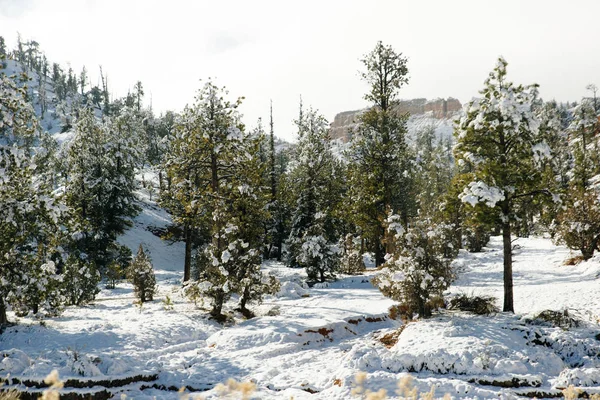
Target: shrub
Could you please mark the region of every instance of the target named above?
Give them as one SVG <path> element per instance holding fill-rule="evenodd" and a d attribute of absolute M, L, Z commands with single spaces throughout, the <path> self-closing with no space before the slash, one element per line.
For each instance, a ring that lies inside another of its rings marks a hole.
<path fill-rule="evenodd" d="M 483 295 L 479 296 L 465 294 L 463 293 L 452 298 L 449 302 L 448 309 L 453 310 L 459 310 L 473 313 L 479 315 L 487 315 L 499 312 L 498 308 L 496 305 L 497 301 L 496 297 Z"/>
<path fill-rule="evenodd" d="M 127 273 L 128 280 L 134 285 L 134 293 L 141 303 L 148 301 L 152 301 L 156 290 L 156 281 L 154 272 L 150 258 L 145 252 L 142 245 L 140 244 L 137 254 L 130 264 Z"/>
<path fill-rule="evenodd" d="M 106 272 L 106 277 L 107 281 L 106 286 L 107 289 L 115 289 L 117 282 L 123 279 L 124 271 L 121 265 L 118 262 L 114 261 L 108 265 Z"/>
<path fill-rule="evenodd" d="M 407 313 L 412 314 L 418 313 L 422 317 L 430 316 L 433 309 L 439 304 L 438 300 L 454 279 L 454 275 L 450 266 L 451 260 L 443 255 L 449 253 L 445 247 L 452 246 L 451 238 L 447 236 L 447 231 L 443 225 L 437 225 L 427 218 L 419 221 L 405 231 L 399 223 L 399 216 L 391 216 L 388 220 L 388 235 L 393 242 L 393 253 L 386 255 L 386 262 L 382 270 L 373 280 L 374 285 L 378 287 L 384 295 L 398 301 L 407 307 Z"/>
<path fill-rule="evenodd" d="M 584 260 L 590 259 L 600 243 L 600 206 L 599 195 L 593 190 L 582 190 L 574 189 L 571 197 L 572 203 L 558 216 L 559 224 L 558 234 L 560 241 L 566 244 L 569 248 L 580 250 Z"/>
<path fill-rule="evenodd" d="M 94 300 L 96 295 L 99 291 L 97 286 L 100 281 L 100 274 L 97 270 L 94 262 L 89 262 L 72 253 L 68 258 L 65 264 L 63 274 L 63 288 L 67 303 L 70 305 L 82 305 L 90 302 Z"/>
<path fill-rule="evenodd" d="M 465 227 L 464 244 L 466 249 L 470 252 L 481 252 L 483 248 L 487 245 L 490 239 L 490 234 L 488 230 L 485 226 L 481 225 L 469 225 Z"/>
<path fill-rule="evenodd" d="M 345 238 L 342 249 L 343 249 L 342 255 L 340 261 L 340 272 L 351 275 L 360 274 L 365 268 L 362 256 L 360 250 L 360 239 L 348 233 Z"/>
<path fill-rule="evenodd" d="M 560 311 L 549 310 L 545 310 L 534 316 L 532 320 L 526 321 L 532 324 L 548 324 L 555 327 L 559 327 L 566 330 L 567 329 L 580 326 L 581 322 L 574 318 L 569 315 L 568 310 Z"/>
<path fill-rule="evenodd" d="M 317 213 L 316 221 L 313 225 L 309 227 L 300 240 L 300 247 L 296 261 L 301 266 L 305 268 L 310 282 L 324 282 L 328 279 L 335 279 L 336 274 L 339 269 L 340 256 L 336 245 L 328 240 L 325 236 L 324 217 L 324 213 Z"/>

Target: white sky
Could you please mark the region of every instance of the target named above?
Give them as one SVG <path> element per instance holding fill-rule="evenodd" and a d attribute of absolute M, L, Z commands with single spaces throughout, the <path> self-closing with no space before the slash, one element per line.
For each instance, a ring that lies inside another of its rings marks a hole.
<path fill-rule="evenodd" d="M 367 88 L 358 77 L 359 59 L 381 40 L 409 58 L 410 83 L 402 90 L 401 98 L 455 97 L 464 102 L 476 95 L 500 54 L 509 62 L 509 78 L 518 83 L 539 83 L 542 98 L 575 101 L 587 94 L 584 86 L 590 83 L 600 84 L 600 1 L 467 0 L 391 1 L 290 1 L 76 0 L 0 0 L 0 33 L 13 48 L 18 30 L 24 39 L 37 39 L 51 62 L 70 63 L 78 73 L 84 64 L 96 81 L 99 64 L 108 73 L 110 90 L 117 96 L 124 96 L 137 80 L 142 80 L 149 103 L 151 92 L 154 111 L 179 110 L 192 101 L 201 79 L 215 76 L 217 84 L 227 86 L 232 97 L 246 96 L 242 110 L 247 126 L 254 126 L 259 116 L 267 123 L 270 98 L 274 104 L 276 134 L 289 140 L 294 138 L 293 119 L 297 116 L 299 95 L 306 104 L 318 109 L 330 120 L 339 112 L 367 106 L 362 97 Z"/>

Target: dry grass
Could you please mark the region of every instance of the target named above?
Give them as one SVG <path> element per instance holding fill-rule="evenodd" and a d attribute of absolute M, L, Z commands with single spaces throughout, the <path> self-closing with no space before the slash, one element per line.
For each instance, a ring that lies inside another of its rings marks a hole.
<path fill-rule="evenodd" d="M 577 255 L 579 256 L 572 257 L 566 260 L 565 259 L 564 265 L 567 266 L 573 266 L 578 264 L 584 261 L 584 259 L 582 255 Z"/>
<path fill-rule="evenodd" d="M 448 310 L 458 310 L 470 312 L 479 315 L 487 315 L 499 312 L 497 305 L 496 307 L 497 299 L 492 296 L 477 296 L 472 294 L 470 295 L 464 293 L 456 296 L 449 301 Z"/>
<path fill-rule="evenodd" d="M 379 341 L 387 348 L 389 349 L 393 347 L 398 341 L 399 337 L 408 324 L 405 324 L 401 326 L 401 327 L 394 331 L 388 333 L 380 337 L 379 336 Z"/>

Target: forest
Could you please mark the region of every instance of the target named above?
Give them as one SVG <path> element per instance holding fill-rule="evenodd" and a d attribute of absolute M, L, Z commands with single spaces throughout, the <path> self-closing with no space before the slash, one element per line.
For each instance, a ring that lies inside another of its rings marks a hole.
<path fill-rule="evenodd" d="M 99 282 L 127 277 L 141 286 L 140 302 L 152 298 L 153 272 L 141 246 L 137 257 L 116 241 L 140 210 L 135 200 L 136 172 L 143 168 L 154 170 L 159 177 L 158 204 L 173 216 L 173 224 L 159 233 L 164 240 L 185 242 L 183 286 L 190 299 L 210 299 L 212 317 L 225 321 L 223 306 L 235 293 L 241 313 L 253 317 L 248 305 L 280 290 L 276 278 L 261 271 L 262 260 L 277 259 L 291 268 L 305 268 L 309 284 L 334 280 L 338 274 L 356 274 L 366 269 L 363 254 L 370 253 L 375 267 L 381 270 L 373 282 L 385 295 L 397 301 L 405 318 L 427 317 L 444 302 L 443 294 L 455 278 L 451 263 L 461 249 L 480 252 L 492 235 L 502 235 L 504 267 L 504 311 L 513 311 L 512 274 L 512 242 L 515 237 L 545 235 L 581 253 L 574 262 L 590 259 L 600 244 L 600 209 L 599 110 L 594 84 L 577 104 L 541 100 L 537 85 L 516 85 L 509 80 L 506 61 L 500 57 L 476 98 L 468 103 L 454 125 L 454 144 L 438 140 L 433 129 L 421 129 L 413 143 L 407 142 L 407 117 L 394 109 L 402 87 L 410 82 L 406 57 L 381 41 L 361 59 L 360 76 L 371 88 L 363 97 L 370 104 L 360 115 L 350 143 L 344 146 L 330 140 L 328 122 L 316 109 L 299 102 L 296 143 L 284 143 L 275 137 L 271 107 L 270 121 L 246 128 L 237 109 L 244 98 L 233 96 L 211 78 L 202 84 L 194 100 L 179 113 L 169 112 L 156 116 L 144 102 L 144 88 L 140 81 L 126 97 L 109 100 L 108 78 L 101 70 L 102 87 L 90 85 L 85 67 L 79 74 L 47 60 L 36 41 L 22 41 L 10 52 L 0 37 L 2 64 L 17 62 L 22 70 L 1 77 L 1 130 L 0 243 L 1 249 L 0 324 L 7 324 L 7 309 L 21 315 L 44 313 L 54 315 L 67 305 L 81 305 L 94 300 Z M 73 132 L 72 139 L 61 145 L 47 131 Z M 50 104 L 60 127 L 42 125 Z"/>

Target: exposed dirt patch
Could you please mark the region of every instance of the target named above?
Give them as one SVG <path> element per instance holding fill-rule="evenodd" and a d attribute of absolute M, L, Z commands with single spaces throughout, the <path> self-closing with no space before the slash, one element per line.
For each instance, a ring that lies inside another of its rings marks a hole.
<path fill-rule="evenodd" d="M 334 340 L 329 337 L 329 334 L 333 332 L 333 329 L 328 329 L 324 327 L 322 327 L 315 331 L 310 329 L 305 331 L 305 333 L 318 333 L 322 335 L 324 337 L 331 340 L 331 341 Z"/>
<path fill-rule="evenodd" d="M 387 348 L 389 349 L 393 347 L 397 342 L 399 338 L 399 337 L 407 325 L 403 325 L 398 329 L 392 332 L 390 332 L 380 337 L 379 336 L 379 341 Z"/>

